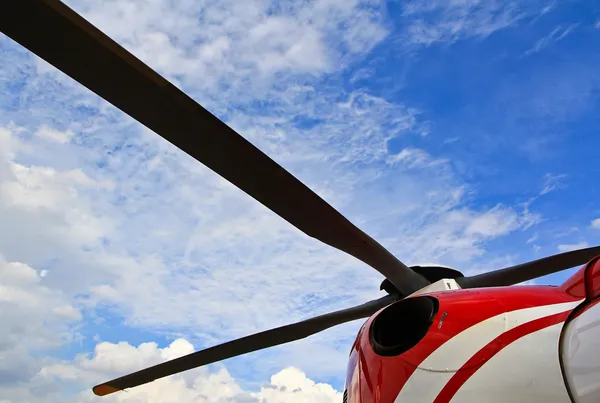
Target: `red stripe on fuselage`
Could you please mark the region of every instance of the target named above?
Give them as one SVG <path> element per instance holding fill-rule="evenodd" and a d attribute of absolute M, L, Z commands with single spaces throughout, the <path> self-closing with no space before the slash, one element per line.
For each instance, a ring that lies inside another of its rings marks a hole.
<path fill-rule="evenodd" d="M 489 360 L 507 346 L 513 342 L 527 335 L 565 321 L 571 312 L 571 310 L 541 318 L 525 323 L 510 330 L 504 333 L 483 348 L 461 367 L 444 387 L 440 393 L 434 401 L 434 403 L 446 403 L 450 401 L 460 388 L 479 368 L 476 363 Z M 503 344 L 500 349 L 496 348 L 499 344 Z M 498 343 L 501 338 L 502 343 Z"/>

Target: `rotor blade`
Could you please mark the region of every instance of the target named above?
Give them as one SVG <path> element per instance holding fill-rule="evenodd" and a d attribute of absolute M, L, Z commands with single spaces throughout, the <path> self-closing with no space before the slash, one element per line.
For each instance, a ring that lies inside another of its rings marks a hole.
<path fill-rule="evenodd" d="M 326 329 L 343 323 L 370 316 L 382 308 L 397 300 L 397 296 L 387 295 L 383 297 L 358 306 L 326 314 L 296 323 L 280 327 L 238 339 L 159 364 L 96 386 L 92 389 L 96 395 L 103 396 L 121 390 L 141 385 L 158 379 L 194 368 L 262 349 L 301 339 L 322 331 Z"/>
<path fill-rule="evenodd" d="M 600 254 L 600 246 L 592 247 L 563 253 L 547 257 L 537 260 L 502 269 L 469 277 L 456 278 L 457 283 L 463 288 L 474 288 L 483 287 L 506 286 L 516 284 L 585 264 L 594 257 Z"/>
<path fill-rule="evenodd" d="M 20 0 L 2 2 L 0 6 L 0 31 L 181 149 L 232 183 L 308 235 L 358 258 L 384 275 L 405 295 L 429 284 L 424 278 L 411 270 L 373 239 L 359 229 L 297 179 L 228 126 L 72 10 L 58 0 Z"/>

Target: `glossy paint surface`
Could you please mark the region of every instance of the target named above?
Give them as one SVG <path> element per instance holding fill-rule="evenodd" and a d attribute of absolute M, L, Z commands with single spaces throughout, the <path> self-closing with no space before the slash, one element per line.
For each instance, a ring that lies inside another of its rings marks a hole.
<path fill-rule="evenodd" d="M 600 299 L 596 299 L 588 305 L 585 309 L 566 325 L 565 331 L 562 340 L 562 349 L 565 378 L 575 403 L 595 403 L 600 402 Z"/>
<path fill-rule="evenodd" d="M 563 323 L 575 307 L 584 300 L 578 288 L 583 289 L 584 272 L 580 270 L 565 287 L 525 286 L 436 292 L 428 294 L 438 299 L 440 306 L 433 323 L 425 337 L 413 348 L 396 357 L 383 357 L 374 353 L 369 342 L 369 327 L 377 313 L 367 321 L 360 331 L 351 353 L 347 380 L 348 402 L 481 402 L 501 402 L 508 401 L 566 403 L 570 401 L 561 373 L 558 346 Z"/>
<path fill-rule="evenodd" d="M 587 403 L 600 402 L 600 257 L 591 260 L 583 271 L 583 278 L 586 300 L 565 326 L 561 343 L 562 364 L 564 369 L 565 380 L 575 403 Z"/>
<path fill-rule="evenodd" d="M 505 344 L 502 350 L 492 356 L 482 367 L 460 372 L 445 386 L 434 402 L 467 402 L 472 403 L 484 401 L 490 403 L 519 402 L 538 402 L 569 403 L 570 399 L 562 378 L 559 358 L 557 348 L 563 323 L 568 314 L 568 309 L 565 313 L 560 313 L 529 321 L 508 331 L 502 336 Z M 480 354 L 486 354 L 483 350 Z"/>
<path fill-rule="evenodd" d="M 595 257 L 597 258 L 592 259 L 585 269 L 585 276 L 586 292 L 588 300 L 593 300 L 600 297 L 600 257 Z"/>

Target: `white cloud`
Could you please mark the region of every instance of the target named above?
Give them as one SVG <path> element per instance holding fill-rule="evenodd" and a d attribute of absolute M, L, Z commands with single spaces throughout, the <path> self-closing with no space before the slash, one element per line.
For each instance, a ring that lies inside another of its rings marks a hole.
<path fill-rule="evenodd" d="M 452 265 L 465 273 L 465 265 L 471 260 L 485 253 L 485 243 L 497 238 L 507 235 L 515 231 L 526 229 L 537 223 L 539 219 L 537 215 L 529 213 L 527 209 L 522 211 L 506 206 L 498 205 L 492 208 L 481 211 L 473 211 L 469 209 L 451 208 L 446 209 L 430 226 L 422 226 L 420 232 L 404 238 L 401 242 L 406 242 L 414 248 L 423 250 L 422 261 L 433 258 L 449 262 L 457 262 Z"/>
<path fill-rule="evenodd" d="M 56 257 L 56 243 L 61 244 L 60 248 L 69 247 L 96 246 L 101 240 L 102 236 L 111 232 L 112 228 L 111 218 L 97 213 L 94 209 L 93 195 L 109 191 L 114 187 L 110 181 L 92 179 L 79 168 L 59 170 L 46 166 L 26 165 L 15 162 L 15 152 L 24 151 L 19 155 L 26 158 L 32 154 L 31 143 L 21 147 L 23 140 L 18 137 L 18 133 L 23 133 L 22 129 L 9 130 L 4 128 L 2 137 L 11 139 L 3 142 L 3 151 L 7 157 L 0 160 L 0 170 L 3 174 L 0 180 L 0 216 L 4 229 L 0 234 L 0 251 L 17 260 L 25 260 L 37 264 Z"/>
<path fill-rule="evenodd" d="M 560 25 L 556 27 L 547 35 L 540 39 L 529 49 L 523 55 L 526 56 L 539 52 L 548 46 L 563 39 L 573 31 L 579 24 L 572 24 L 565 28 Z"/>
<path fill-rule="evenodd" d="M 38 270 L 19 262 L 7 262 L 0 254 L 0 321 L 2 328 L 0 335 L 0 396 L 5 386 L 26 382 L 34 376 L 44 363 L 43 352 L 59 347 L 78 339 L 77 325 L 81 318 L 81 313 L 64 294 L 49 285 Z"/>
<path fill-rule="evenodd" d="M 499 30 L 507 28 L 518 23 L 525 18 L 547 12 L 541 6 L 544 2 L 535 1 L 527 3 L 511 2 L 501 2 L 493 0 L 462 0 L 458 1 L 436 0 L 408 1 L 404 7 L 404 15 L 411 18 L 407 22 L 408 28 L 405 40 L 413 44 L 430 45 L 439 42 L 454 42 L 458 40 L 475 37 L 484 38 Z"/>
<path fill-rule="evenodd" d="M 449 161 L 441 159 L 433 159 L 428 153 L 423 150 L 414 148 L 404 148 L 399 153 L 389 156 L 386 161 L 389 165 L 402 165 L 408 168 L 422 168 L 427 166 L 440 165 L 446 164 Z"/>
<path fill-rule="evenodd" d="M 52 141 L 63 144 L 68 142 L 74 136 L 73 132 L 69 130 L 65 131 L 60 131 L 52 128 L 45 125 L 43 125 L 36 131 L 35 135 L 47 140 Z"/>
<path fill-rule="evenodd" d="M 541 190 L 540 195 L 544 195 L 556 190 L 558 190 L 564 187 L 563 181 L 567 176 L 563 174 L 554 175 L 549 173 L 544 175 L 544 183 L 542 191 Z"/>
<path fill-rule="evenodd" d="M 93 297 L 98 300 L 111 302 L 120 300 L 118 293 L 114 288 L 108 285 L 97 285 L 90 287 L 90 292 Z"/>
<path fill-rule="evenodd" d="M 489 211 L 484 214 L 474 218 L 467 227 L 465 233 L 469 235 L 496 236 L 505 234 L 519 227 L 517 214 L 512 211 L 504 209 L 500 207 L 496 207 L 495 209 Z"/>
<path fill-rule="evenodd" d="M 566 252 L 589 247 L 588 243 L 584 241 L 574 244 L 562 244 L 558 245 L 557 249 L 561 252 Z"/>
<path fill-rule="evenodd" d="M 103 398 L 108 402 L 179 402 L 183 403 L 192 402 L 221 403 L 229 402 L 260 403 L 327 403 L 340 402 L 342 395 L 328 384 L 314 382 L 301 371 L 292 367 L 286 368 L 271 376 L 270 382 L 255 392 L 244 390 L 225 368 L 214 370 L 199 368 L 165 378 Z M 50 381 L 55 380 L 74 382 L 78 385 L 89 385 L 87 390 L 81 392 L 78 401 L 97 401 L 91 392 L 91 386 L 135 370 L 152 365 L 193 352 L 193 347 L 186 339 L 177 339 L 166 348 L 160 348 L 154 343 L 143 343 L 136 347 L 124 342 L 116 343 L 101 343 L 96 346 L 93 356 L 80 355 L 71 363 L 53 364 L 42 369 L 38 377 Z"/>
<path fill-rule="evenodd" d="M 208 97 L 219 103 L 215 92 L 228 91 L 246 97 L 269 89 L 275 74 L 320 74 L 338 69 L 340 65 L 371 48 L 386 36 L 387 31 L 380 22 L 382 7 L 371 0 L 296 2 L 278 4 L 257 0 L 246 1 L 242 3 L 234 1 L 204 1 L 200 3 L 188 0 L 180 1 L 175 4 L 166 0 L 144 2 L 137 0 L 95 2 L 72 0 L 67 3 L 140 58 L 172 80 L 186 86 L 187 91 L 209 91 Z M 252 91 L 241 90 L 240 86 L 252 87 Z"/>
<path fill-rule="evenodd" d="M 596 229 L 600 229 L 600 218 L 598 218 L 593 220 L 592 220 L 590 224 L 591 228 Z"/>

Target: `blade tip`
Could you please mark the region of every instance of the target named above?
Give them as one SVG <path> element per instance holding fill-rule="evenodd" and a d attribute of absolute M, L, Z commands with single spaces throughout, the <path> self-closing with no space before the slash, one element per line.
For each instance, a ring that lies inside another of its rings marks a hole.
<path fill-rule="evenodd" d="M 102 384 L 93 387 L 93 392 L 98 396 L 104 396 L 119 391 L 119 389 L 113 387 L 107 384 Z"/>

